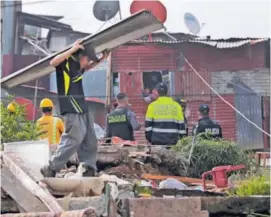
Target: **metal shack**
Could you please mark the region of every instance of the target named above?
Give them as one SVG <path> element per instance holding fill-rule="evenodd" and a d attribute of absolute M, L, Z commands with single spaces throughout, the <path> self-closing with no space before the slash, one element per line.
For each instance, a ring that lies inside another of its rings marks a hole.
<path fill-rule="evenodd" d="M 270 141 L 268 137 L 246 121 L 216 95 L 210 89 L 191 68 L 179 52 L 181 52 L 200 75 L 226 100 L 234 106 L 248 118 L 269 133 L 270 103 L 270 52 L 269 39 L 237 38 L 215 40 L 190 38 L 186 35 L 180 33 L 173 36 L 176 38 L 183 38 L 176 41 L 157 34 L 152 40 L 146 39 L 136 40 L 130 43 L 115 49 L 112 54 L 112 61 L 113 85 L 115 94 L 120 91 L 126 92 L 129 96 L 133 109 L 136 113 L 139 120 L 143 124 L 147 105 L 141 96 L 141 90 L 145 88 L 152 87 L 159 79 L 169 83 L 171 96 L 184 96 L 188 102 L 188 110 L 187 114 L 190 128 L 195 124 L 198 119 L 197 110 L 200 103 L 205 103 L 209 104 L 211 111 L 211 116 L 220 123 L 223 129 L 224 138 L 236 141 L 243 147 L 247 149 L 261 149 L 270 147 Z M 137 133 L 137 140 L 144 140 L 144 128 L 142 131 Z"/>

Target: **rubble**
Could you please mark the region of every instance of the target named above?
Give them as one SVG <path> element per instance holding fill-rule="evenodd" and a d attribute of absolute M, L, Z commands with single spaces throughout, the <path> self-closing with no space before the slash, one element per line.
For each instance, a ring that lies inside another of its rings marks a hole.
<path fill-rule="evenodd" d="M 1 193 L 2 203 L 2 211 L 17 212 L 28 212 L 25 216 L 42 215 L 55 216 L 81 214 L 78 210 L 92 208 L 89 216 L 99 216 L 109 213 L 108 216 L 114 217 L 118 215 L 123 217 L 152 216 L 157 216 L 157 209 L 152 207 L 159 206 L 161 216 L 181 216 L 179 212 L 188 213 L 184 216 L 208 216 L 208 212 L 212 213 L 216 213 L 222 210 L 233 213 L 244 212 L 247 207 L 251 207 L 260 212 L 266 212 L 266 204 L 270 202 L 270 198 L 265 197 L 257 198 L 252 197 L 245 199 L 226 197 L 224 193 L 210 192 L 211 191 L 204 192 L 199 187 L 203 180 L 171 175 L 173 174 L 181 174 L 185 171 L 186 161 L 182 156 L 177 156 L 172 152 L 165 148 L 158 148 L 154 147 L 151 151 L 147 151 L 145 147 L 141 149 L 137 147 L 124 148 L 124 150 L 118 152 L 118 147 L 108 148 L 102 147 L 104 169 L 98 173 L 98 177 L 82 177 L 82 171 L 79 169 L 76 174 L 75 168 L 64 169 L 60 174 L 58 178 L 44 178 L 41 180 L 37 178 L 18 156 L 14 157 L 14 154 L 6 153 L 1 155 L 2 160 L 1 164 L 2 170 L 2 188 L 6 190 L 7 194 Z M 143 193 L 137 192 L 136 187 L 143 180 L 148 180 L 148 195 Z M 208 187 L 214 189 L 213 182 L 207 181 Z M 58 214 L 48 214 L 48 210 L 54 210 L 53 212 Z M 147 195 L 150 199 L 139 198 Z M 233 208 L 238 202 L 239 204 L 238 208 Z M 176 207 L 174 210 L 165 207 Z M 166 197 L 175 198 L 172 200 Z M 110 156 L 108 159 L 106 152 Z"/>

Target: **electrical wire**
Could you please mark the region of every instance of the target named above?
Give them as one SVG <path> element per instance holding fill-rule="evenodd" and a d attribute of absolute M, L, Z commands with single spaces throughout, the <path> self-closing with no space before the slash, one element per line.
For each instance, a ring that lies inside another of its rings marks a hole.
<path fill-rule="evenodd" d="M 183 57 L 185 61 L 188 65 L 196 74 L 205 84 L 207 86 L 225 103 L 229 106 L 234 110 L 247 121 L 259 130 L 265 134 L 270 137 L 270 134 L 264 130 L 256 124 L 250 120 L 237 109 L 230 103 L 226 100 L 212 87 L 211 86 L 200 74 L 187 59 L 181 51 L 180 53 L 182 57 Z M 177 41 L 177 39 L 165 32 L 164 33 L 174 40 Z"/>

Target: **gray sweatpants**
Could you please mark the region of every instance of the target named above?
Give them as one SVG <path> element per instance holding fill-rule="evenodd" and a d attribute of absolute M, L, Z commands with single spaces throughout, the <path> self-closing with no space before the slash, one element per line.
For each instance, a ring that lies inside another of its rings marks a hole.
<path fill-rule="evenodd" d="M 69 113 L 64 116 L 65 124 L 65 132 L 62 134 L 60 143 L 55 153 L 51 158 L 50 162 L 50 168 L 58 173 L 62 169 L 63 169 L 65 165 L 73 154 L 77 153 L 80 162 L 83 162 L 90 167 L 96 171 L 97 146 L 97 139 L 95 134 L 92 115 L 90 113 L 80 114 L 73 114 Z"/>

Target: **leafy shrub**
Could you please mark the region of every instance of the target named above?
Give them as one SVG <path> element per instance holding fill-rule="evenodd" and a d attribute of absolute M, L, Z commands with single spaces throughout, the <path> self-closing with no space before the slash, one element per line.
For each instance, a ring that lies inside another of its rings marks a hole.
<path fill-rule="evenodd" d="M 38 131 L 34 122 L 26 120 L 25 117 L 25 107 L 24 107 L 20 105 L 16 104 L 16 109 L 14 114 L 10 115 L 10 114 L 3 102 L 1 100 L 1 144 L 9 142 L 23 141 L 27 141 L 36 140 L 38 137 Z"/>
<path fill-rule="evenodd" d="M 201 176 L 204 172 L 212 170 L 213 167 L 224 165 L 234 165 L 245 164 L 246 168 L 250 168 L 255 165 L 254 160 L 250 158 L 248 153 L 244 150 L 240 148 L 233 142 L 225 140 L 205 140 L 197 137 L 195 141 L 195 145 L 194 149 L 188 169 L 187 174 L 188 177 L 201 178 Z M 187 160 L 189 157 L 190 151 L 192 144 L 192 137 L 186 137 L 181 140 L 172 149 L 176 152 L 183 155 Z"/>
<path fill-rule="evenodd" d="M 229 195 L 236 196 L 240 196 L 240 197 L 244 196 L 259 195 L 270 195 L 270 180 L 269 173 L 265 175 L 255 176 L 257 175 L 252 175 L 244 180 L 240 180 L 239 184 L 234 188 L 229 191 Z M 239 182 L 236 179 L 237 183 Z"/>

